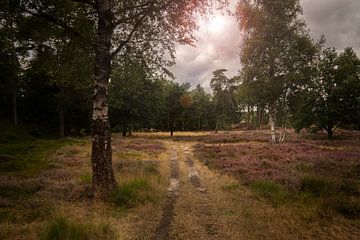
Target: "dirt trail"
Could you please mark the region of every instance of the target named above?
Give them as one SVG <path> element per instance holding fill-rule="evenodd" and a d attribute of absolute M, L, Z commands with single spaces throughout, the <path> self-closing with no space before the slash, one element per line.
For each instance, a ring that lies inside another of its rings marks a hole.
<path fill-rule="evenodd" d="M 216 207 L 208 193 L 206 184 L 198 170 L 201 166 L 194 160 L 189 145 L 184 146 L 171 143 L 172 145 L 169 155 L 171 155 L 169 164 L 170 166 L 170 184 L 167 193 L 167 197 L 163 206 L 163 210 L 162 217 L 155 231 L 154 240 L 177 239 L 225 239 L 217 234 L 222 231 L 218 230 Z M 182 183 L 180 189 L 180 180 Z"/>
<path fill-rule="evenodd" d="M 167 191 L 167 197 L 163 209 L 163 214 L 155 233 L 154 240 L 162 240 L 169 239 L 170 227 L 173 220 L 174 212 L 174 207 L 176 200 L 180 183 L 179 180 L 179 173 L 178 160 L 177 153 L 175 148 L 173 148 L 172 151 L 169 166 L 170 164 L 170 183 L 169 187 Z"/>
<path fill-rule="evenodd" d="M 194 187 L 201 193 L 200 198 L 199 212 L 202 214 L 202 220 L 201 222 L 207 234 L 207 239 L 218 239 L 218 229 L 216 221 L 216 217 L 214 204 L 211 201 L 206 191 L 206 188 L 196 168 L 191 151 L 189 147 L 184 147 L 184 153 L 185 157 L 188 168 L 188 176 L 189 180 Z"/>

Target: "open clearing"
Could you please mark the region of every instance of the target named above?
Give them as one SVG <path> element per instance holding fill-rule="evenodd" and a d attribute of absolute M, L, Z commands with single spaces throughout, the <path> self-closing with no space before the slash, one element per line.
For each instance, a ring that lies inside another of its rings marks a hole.
<path fill-rule="evenodd" d="M 113 163 L 119 186 L 108 203 L 100 204 L 91 200 L 90 140 L 86 138 L 62 140 L 27 138 L 3 132 L 0 147 L 0 239 L 49 239 L 57 234 L 54 230 L 59 225 L 72 236 L 81 236 L 74 239 L 247 239 L 360 239 L 360 133 L 344 132 L 337 139 L 330 141 L 321 135 L 298 135 L 291 133 L 286 143 L 279 145 L 269 145 L 267 131 L 241 131 L 237 132 L 205 133 L 176 133 L 173 139 L 164 134 L 137 133 L 129 139 L 113 134 Z"/>

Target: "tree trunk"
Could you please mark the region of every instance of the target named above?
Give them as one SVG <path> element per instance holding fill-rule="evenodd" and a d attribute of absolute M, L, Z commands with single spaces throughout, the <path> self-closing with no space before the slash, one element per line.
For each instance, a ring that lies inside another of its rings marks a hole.
<path fill-rule="evenodd" d="M 170 136 L 173 137 L 173 124 L 171 124 L 170 129 Z"/>
<path fill-rule="evenodd" d="M 95 199 L 102 200 L 106 200 L 109 196 L 110 192 L 116 187 L 116 181 L 114 175 L 112 164 L 112 159 L 111 136 L 109 119 L 108 114 L 108 88 L 111 69 L 111 57 L 110 53 L 111 43 L 111 39 L 113 32 L 113 28 L 112 24 L 113 20 L 113 16 L 111 10 L 111 1 L 103 0 L 97 0 L 98 12 L 98 24 L 95 55 L 94 78 L 93 116 L 92 114 L 92 154 L 91 158 L 92 162 L 94 195 Z"/>
<path fill-rule="evenodd" d="M 61 138 L 64 138 L 65 136 L 65 130 L 64 123 L 65 125 L 64 114 L 64 110 L 62 106 L 61 107 L 59 110 L 59 133 Z"/>
<path fill-rule="evenodd" d="M 127 131 L 125 127 L 124 127 L 122 131 L 122 136 L 125 137 L 126 137 L 126 135 Z"/>
<path fill-rule="evenodd" d="M 64 138 L 65 136 L 65 129 L 64 124 L 65 126 L 64 111 L 64 101 L 63 103 L 64 97 L 64 88 L 62 85 L 60 88 L 60 97 L 61 99 L 59 101 L 59 133 L 61 138 Z"/>
<path fill-rule="evenodd" d="M 275 108 L 274 106 L 270 106 L 269 109 L 269 122 L 271 130 L 271 143 L 276 143 L 276 115 Z"/>
<path fill-rule="evenodd" d="M 215 133 L 219 132 L 218 131 L 219 122 L 219 118 L 218 116 L 215 129 Z"/>
<path fill-rule="evenodd" d="M 131 127 L 128 127 L 128 131 L 130 138 L 132 135 Z"/>
<path fill-rule="evenodd" d="M 13 110 L 14 124 L 17 125 L 18 123 L 17 105 L 17 82 L 15 78 L 13 81 L 12 97 L 13 105 Z"/>
<path fill-rule="evenodd" d="M 333 138 L 333 131 L 332 127 L 328 127 L 330 128 L 326 128 L 327 134 L 328 134 L 328 138 L 331 139 Z"/>
<path fill-rule="evenodd" d="M 260 106 L 258 110 L 259 112 L 259 130 L 262 130 L 263 114 L 263 108 L 261 107 Z"/>
<path fill-rule="evenodd" d="M 247 130 L 249 130 L 250 126 L 250 105 L 247 105 Z"/>

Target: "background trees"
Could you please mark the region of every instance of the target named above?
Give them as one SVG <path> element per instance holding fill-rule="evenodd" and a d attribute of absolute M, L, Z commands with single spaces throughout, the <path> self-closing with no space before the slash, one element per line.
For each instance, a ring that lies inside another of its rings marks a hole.
<path fill-rule="evenodd" d="M 330 139 L 333 135 L 335 130 L 340 127 L 346 127 L 346 125 L 358 128 L 359 107 L 360 65 L 359 59 L 351 48 L 346 48 L 340 55 L 332 48 L 327 48 L 322 50 L 317 61 L 314 64 L 314 76 L 309 83 L 309 85 L 297 94 L 299 104 L 294 113 L 294 126 L 298 132 L 303 128 L 307 128 L 314 132 L 325 129 Z"/>

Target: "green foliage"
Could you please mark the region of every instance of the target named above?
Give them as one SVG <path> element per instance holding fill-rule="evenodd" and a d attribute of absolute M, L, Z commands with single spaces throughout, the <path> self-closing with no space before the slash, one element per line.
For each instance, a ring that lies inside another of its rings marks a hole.
<path fill-rule="evenodd" d="M 141 179 L 136 179 L 124 184 L 120 186 L 114 191 L 112 195 L 112 199 L 116 206 L 119 207 L 130 208 L 134 207 L 139 204 L 143 204 L 149 201 L 154 201 L 154 197 L 152 194 L 152 189 L 150 184 L 148 180 L 147 179 L 139 178 Z"/>
<path fill-rule="evenodd" d="M 297 93 L 295 97 L 297 99 L 293 106 L 294 111 L 293 120 L 295 128 L 299 131 L 303 128 L 306 128 L 313 132 L 325 129 L 328 133 L 328 137 L 332 138 L 334 132 L 338 127 L 342 127 L 346 125 L 353 125 L 356 129 L 359 124 L 358 119 L 360 112 L 359 106 L 360 102 L 360 60 L 352 49 L 348 48 L 342 53 L 338 55 L 335 49 L 327 48 L 322 51 L 318 58 L 314 67 L 315 74 L 307 87 Z"/>

